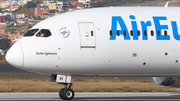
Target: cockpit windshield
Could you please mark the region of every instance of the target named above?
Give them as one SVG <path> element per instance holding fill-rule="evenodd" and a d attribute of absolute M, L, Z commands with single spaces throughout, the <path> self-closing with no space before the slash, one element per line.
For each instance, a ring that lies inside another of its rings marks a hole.
<path fill-rule="evenodd" d="M 39 29 L 34 29 L 30 30 L 24 34 L 24 37 L 27 37 L 35 35 L 36 33 Z"/>
<path fill-rule="evenodd" d="M 41 29 L 36 36 L 39 37 L 47 37 L 51 36 L 51 32 L 47 29 Z"/>

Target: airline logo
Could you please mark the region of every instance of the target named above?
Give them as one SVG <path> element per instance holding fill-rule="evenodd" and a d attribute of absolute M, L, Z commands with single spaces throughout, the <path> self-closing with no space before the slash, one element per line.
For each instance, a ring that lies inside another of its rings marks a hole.
<path fill-rule="evenodd" d="M 174 39 L 179 40 L 180 40 L 180 35 L 178 33 L 177 22 L 175 21 L 171 21 L 171 26 L 161 24 L 162 20 L 163 21 L 167 22 L 168 21 L 166 16 L 154 16 L 152 17 L 153 21 L 154 22 L 148 21 L 140 21 L 141 26 L 142 40 L 148 40 L 148 36 L 146 35 L 144 35 L 144 31 L 147 31 L 147 29 L 150 25 L 151 27 L 153 22 L 155 27 L 156 40 L 170 40 L 170 37 L 174 37 Z M 116 40 L 117 32 L 117 26 L 120 26 L 121 30 L 118 31 L 120 31 L 120 35 L 123 35 L 125 41 L 126 40 L 138 40 L 139 38 L 137 34 L 138 29 L 137 24 L 136 20 L 135 22 L 135 17 L 134 15 L 130 15 L 129 17 L 131 20 L 131 24 L 134 35 L 133 34 L 133 39 L 130 38 L 129 31 L 127 28 L 126 24 L 121 16 L 112 16 L 112 22 L 111 29 L 113 33 L 113 34 L 114 35 L 110 36 L 110 40 Z M 167 35 L 162 34 L 163 30 L 168 30 L 170 26 L 171 28 L 172 26 L 172 30 L 173 36 Z M 123 33 L 125 30 L 127 34 L 125 36 Z M 158 31 L 160 31 L 161 35 L 158 35 Z"/>
<path fill-rule="evenodd" d="M 59 30 L 59 34 L 62 38 L 66 38 L 69 37 L 70 33 L 68 29 L 65 27 L 64 27 Z"/>

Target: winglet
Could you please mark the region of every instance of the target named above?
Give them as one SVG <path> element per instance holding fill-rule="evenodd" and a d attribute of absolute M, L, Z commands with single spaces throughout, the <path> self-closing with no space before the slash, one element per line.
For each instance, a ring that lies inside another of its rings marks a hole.
<path fill-rule="evenodd" d="M 164 7 L 168 7 L 169 2 L 168 1 Z"/>

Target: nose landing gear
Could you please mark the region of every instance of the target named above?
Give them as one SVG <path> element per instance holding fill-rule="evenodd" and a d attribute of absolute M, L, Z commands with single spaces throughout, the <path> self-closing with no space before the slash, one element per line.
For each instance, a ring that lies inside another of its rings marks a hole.
<path fill-rule="evenodd" d="M 59 92 L 59 97 L 64 100 L 72 100 L 73 99 L 75 94 L 74 93 L 74 92 L 71 88 L 72 85 L 71 80 L 71 76 L 69 75 L 62 75 L 56 74 L 58 75 L 51 75 L 51 81 L 56 82 L 59 84 L 63 84 L 64 85 L 64 89 L 63 87 Z M 69 88 L 68 86 L 69 83 Z"/>
<path fill-rule="evenodd" d="M 74 98 L 74 92 L 71 88 L 72 84 L 71 82 L 68 88 L 67 87 L 68 84 L 67 83 L 63 85 L 65 85 L 65 88 L 62 88 L 59 92 L 59 97 L 64 100 L 70 100 Z"/>

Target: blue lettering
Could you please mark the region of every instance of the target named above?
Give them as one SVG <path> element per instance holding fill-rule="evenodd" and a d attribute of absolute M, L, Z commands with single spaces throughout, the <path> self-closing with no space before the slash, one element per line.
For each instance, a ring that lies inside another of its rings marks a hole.
<path fill-rule="evenodd" d="M 146 35 L 145 37 L 144 32 L 145 30 L 147 33 L 147 27 L 150 26 L 151 26 L 151 21 L 146 21 L 148 22 L 142 21 L 141 20 L 142 32 L 143 40 L 148 40 L 148 36 Z"/>
<path fill-rule="evenodd" d="M 117 33 L 117 29 L 118 25 L 120 26 L 121 30 L 119 30 L 121 35 L 123 35 L 125 41 L 126 40 L 130 40 L 130 37 L 129 32 L 125 23 L 121 16 L 113 16 L 112 18 L 112 22 L 111 29 L 113 33 L 113 34 L 114 35 L 110 36 L 110 40 L 116 40 Z M 163 25 L 159 22 L 163 21 L 167 21 L 167 17 L 165 16 L 153 16 L 155 17 L 151 17 L 153 18 L 156 34 L 156 40 L 170 40 L 170 35 L 166 35 L 162 34 L 163 30 L 166 30 L 167 32 L 168 28 L 169 30 L 168 25 Z M 148 40 L 148 30 L 147 30 L 149 26 L 152 26 L 152 22 L 150 21 L 140 21 L 142 30 L 142 39 L 144 40 Z M 133 38 L 133 40 L 138 40 L 138 34 L 137 36 L 138 28 L 136 20 L 135 22 L 136 17 L 134 15 L 130 15 L 129 17 L 132 21 L 131 20 L 132 29 L 134 33 Z M 178 32 L 178 28 L 177 23 L 176 21 L 171 21 L 172 29 L 172 31 L 174 38 L 175 39 L 179 41 L 180 41 L 180 36 Z M 124 35 L 124 31 L 126 31 L 126 35 Z M 146 31 L 146 36 L 145 34 Z"/>
<path fill-rule="evenodd" d="M 133 40 L 138 40 L 138 36 L 137 33 L 138 29 L 137 26 L 137 22 L 135 21 L 131 21 L 132 27 L 133 33 L 134 31 Z M 131 18 L 129 19 L 135 20 L 135 16 L 133 15 L 128 16 Z"/>
<path fill-rule="evenodd" d="M 124 36 L 124 40 L 130 40 L 130 38 L 129 33 L 125 24 L 123 20 L 120 16 L 113 16 L 112 19 L 112 23 L 111 30 L 113 31 L 113 35 L 111 37 L 110 35 L 110 40 L 116 40 L 117 26 L 117 22 L 118 22 L 121 28 L 120 33 L 120 34 Z M 123 33 L 124 29 L 127 33 L 127 34 L 125 37 Z"/>
<path fill-rule="evenodd" d="M 173 21 L 171 22 L 172 26 L 173 35 L 176 40 L 180 40 L 180 35 L 178 34 L 178 30 L 176 21 Z"/>
<path fill-rule="evenodd" d="M 165 17 L 153 17 L 154 22 L 156 31 L 156 40 L 170 40 L 170 36 L 169 35 L 165 36 L 161 34 L 163 33 L 161 33 L 163 28 L 164 29 L 168 29 L 168 25 L 162 25 L 160 24 L 160 20 L 166 20 L 168 19 L 164 16 Z M 161 35 L 159 37 L 158 35 L 158 31 L 160 31 Z"/>

